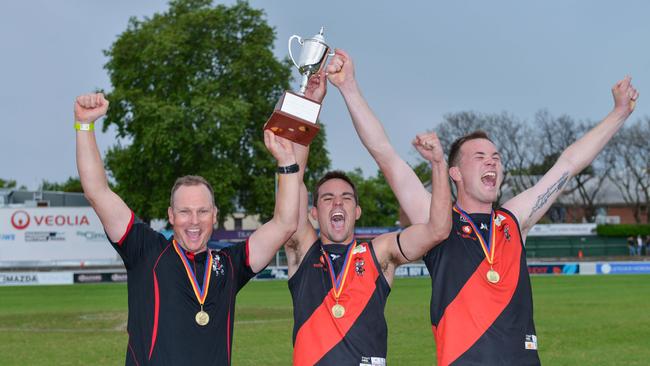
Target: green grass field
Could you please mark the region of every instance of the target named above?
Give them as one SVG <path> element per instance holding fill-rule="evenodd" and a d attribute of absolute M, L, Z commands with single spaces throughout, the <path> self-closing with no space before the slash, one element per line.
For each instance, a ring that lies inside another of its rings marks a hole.
<path fill-rule="evenodd" d="M 533 278 L 535 317 L 542 363 L 548 365 L 649 365 L 650 359 L 650 276 L 552 276 Z M 123 365 L 126 345 L 126 286 L 118 284 L 36 287 L 0 287 L 0 365 Z M 233 355 L 233 365 L 291 365 L 291 302 L 285 281 L 257 281 L 249 284 L 238 296 Z M 389 342 L 388 363 L 394 365 L 434 365 L 434 343 L 428 319 L 429 278 L 396 280 L 386 309 L 389 326 Z"/>

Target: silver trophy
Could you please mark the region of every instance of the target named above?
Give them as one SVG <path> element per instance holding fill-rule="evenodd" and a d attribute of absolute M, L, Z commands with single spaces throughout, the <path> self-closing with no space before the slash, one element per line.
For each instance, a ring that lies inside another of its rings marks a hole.
<path fill-rule="evenodd" d="M 321 108 L 321 104 L 304 96 L 310 77 L 319 72 L 325 64 L 328 57 L 333 55 L 323 36 L 323 26 L 318 34 L 308 39 L 304 39 L 296 35 L 290 36 L 288 44 L 290 58 L 301 74 L 302 78 L 299 93 L 286 91 L 278 102 L 273 113 L 264 125 L 264 129 L 271 130 L 275 134 L 303 145 L 308 146 L 320 130 L 317 121 Z M 298 61 L 294 59 L 292 51 L 292 43 L 295 38 L 302 47 Z"/>
<path fill-rule="evenodd" d="M 320 71 L 325 64 L 328 57 L 334 55 L 329 46 L 325 43 L 325 39 L 323 35 L 324 27 L 321 27 L 320 32 L 311 38 L 304 39 L 297 35 L 293 35 L 289 38 L 288 45 L 289 55 L 292 61 L 298 70 L 302 77 L 299 94 L 304 95 L 307 87 L 309 78 Z M 292 52 L 292 43 L 295 38 L 302 47 L 298 61 L 294 59 Z"/>

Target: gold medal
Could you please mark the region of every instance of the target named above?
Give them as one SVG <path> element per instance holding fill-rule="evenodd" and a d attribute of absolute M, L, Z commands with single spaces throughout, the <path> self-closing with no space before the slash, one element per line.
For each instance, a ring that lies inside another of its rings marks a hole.
<path fill-rule="evenodd" d="M 492 268 L 489 269 L 486 276 L 488 281 L 491 283 L 495 284 L 499 282 L 500 278 L 500 276 L 497 271 L 496 271 Z"/>
<path fill-rule="evenodd" d="M 343 317 L 345 313 L 345 307 L 337 303 L 331 309 L 333 316 L 338 319 Z"/>
<path fill-rule="evenodd" d="M 352 254 L 355 253 L 356 241 L 355 241 L 347 248 L 346 259 L 337 279 L 334 274 L 334 266 L 329 256 L 321 246 L 321 251 L 328 264 L 328 269 L 332 284 L 332 293 L 335 303 L 331 309 L 332 316 L 337 319 L 339 319 L 343 317 L 345 313 L 345 307 L 339 303 L 339 298 L 344 288 L 350 266 Z"/>
<path fill-rule="evenodd" d="M 494 211 L 491 212 L 490 217 L 490 223 L 489 240 L 485 240 L 472 220 L 470 216 L 466 213 L 456 204 L 453 209 L 471 226 L 478 240 L 485 255 L 486 260 L 490 267 L 486 274 L 487 281 L 496 285 L 500 280 L 500 276 L 498 272 L 493 269 L 496 243 L 497 243 L 496 236 L 497 229 L 495 228 L 498 226 L 500 227 L 506 217 L 499 214 L 495 215 Z M 504 232 L 507 240 L 510 240 L 510 235 L 508 231 L 508 225 L 505 223 Z"/>
<path fill-rule="evenodd" d="M 206 252 L 206 262 L 204 274 L 203 287 L 199 286 L 196 276 L 184 251 L 174 239 L 173 242 L 174 248 L 182 262 L 196 298 L 200 306 L 200 311 L 196 313 L 195 318 L 196 323 L 201 326 L 206 326 L 209 322 L 210 318 L 207 312 L 205 312 L 203 308 L 209 290 L 211 275 L 211 268 L 214 260 L 210 251 Z"/>
<path fill-rule="evenodd" d="M 198 325 L 203 326 L 207 325 L 209 322 L 210 318 L 207 312 L 206 312 L 202 310 L 198 312 L 195 317 L 195 320 Z"/>

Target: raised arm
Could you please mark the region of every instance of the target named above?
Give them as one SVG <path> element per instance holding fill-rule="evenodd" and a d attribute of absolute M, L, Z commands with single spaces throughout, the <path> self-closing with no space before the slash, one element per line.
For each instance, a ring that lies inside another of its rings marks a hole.
<path fill-rule="evenodd" d="M 285 244 L 284 246 L 288 264 L 288 277 L 291 278 L 299 266 L 306 252 L 317 238 L 316 232 L 310 222 L 308 216 L 308 191 L 304 181 L 304 174 L 307 164 L 309 152 L 309 148 L 300 144 L 293 143 L 293 147 L 297 162 L 300 167 L 299 178 L 300 182 L 299 213 L 297 230 Z M 321 103 L 326 94 L 326 84 L 325 73 L 320 73 L 311 77 L 304 96 Z"/>
<path fill-rule="evenodd" d="M 407 215 L 412 223 L 427 223 L 430 196 L 412 169 L 397 153 L 391 144 L 381 123 L 370 108 L 362 94 L 355 79 L 353 62 L 349 55 L 343 50 L 336 50 L 336 54 L 327 68 L 328 78 L 340 91 L 344 99 L 352 119 L 355 128 L 362 142 L 374 159 L 383 173 L 396 196 L 400 205 Z"/>
<path fill-rule="evenodd" d="M 452 205 L 447 166 L 441 144 L 435 133 L 419 134 L 413 141 L 414 148 L 432 165 L 431 187 L 433 199 L 428 201 L 429 205 L 427 212 L 428 218 L 426 223 L 411 225 L 401 232 L 398 243 L 396 233 L 388 234 L 386 238 L 377 238 L 383 242 L 377 244 L 382 252 L 388 253 L 387 258 L 395 265 L 400 265 L 418 259 L 435 246 L 448 237 L 452 226 L 452 219 L 451 215 Z"/>
<path fill-rule="evenodd" d="M 521 226 L 521 233 L 525 236 L 530 229 L 546 212 L 557 198 L 568 181 L 588 166 L 607 143 L 620 128 L 634 109 L 635 102 L 639 94 L 631 84 L 631 79 L 629 76 L 615 84 L 612 90 L 614 101 L 614 108 L 600 123 L 564 150 L 554 165 L 534 186 L 509 200 L 503 206 L 516 216 Z"/>
<path fill-rule="evenodd" d="M 100 92 L 96 94 L 88 94 L 77 97 L 74 108 L 76 135 L 76 151 L 77 167 L 84 194 L 92 206 L 101 221 L 110 240 L 114 242 L 119 241 L 126 231 L 131 217 L 130 210 L 121 198 L 111 190 L 108 184 L 104 167 L 96 141 L 94 130 L 94 122 L 106 114 L 109 103 Z"/>
<path fill-rule="evenodd" d="M 280 248 L 295 232 L 298 220 L 299 194 L 300 177 L 297 171 L 278 173 L 278 187 L 275 199 L 274 217 L 253 233 L 249 239 L 249 258 L 251 268 L 254 272 L 258 272 L 265 268 Z M 290 167 L 297 163 L 291 142 L 281 137 L 275 135 L 267 129 L 264 133 L 264 141 L 267 148 L 277 161 L 279 167 Z"/>
<path fill-rule="evenodd" d="M 451 209 L 452 205 L 447 168 L 441 145 L 434 132 L 417 136 L 413 143 L 419 153 L 432 164 L 432 199 L 428 201 L 429 205 L 427 212 L 428 218 L 425 224 L 414 224 L 406 228 L 400 233 L 391 233 L 382 235 L 373 240 L 378 258 L 383 270 L 384 275 L 389 283 L 392 283 L 395 268 L 400 265 L 418 259 L 449 236 L 452 225 Z"/>

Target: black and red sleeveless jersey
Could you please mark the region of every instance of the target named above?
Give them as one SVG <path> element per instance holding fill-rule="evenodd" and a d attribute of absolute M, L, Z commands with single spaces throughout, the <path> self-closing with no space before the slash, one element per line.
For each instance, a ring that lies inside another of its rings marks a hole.
<path fill-rule="evenodd" d="M 206 271 L 211 271 L 207 295 L 204 304 L 204 310 L 210 317 L 208 324 L 203 326 L 197 324 L 195 317 L 200 307 L 180 255 L 172 242 L 142 222 L 134 221 L 133 214 L 127 230 L 121 240 L 112 244 L 123 259 L 128 275 L 128 321 L 127 328 L 129 339 L 126 355 L 126 365 L 230 365 L 236 293 L 255 275 L 248 264 L 248 243 L 236 245 L 217 251 L 208 250 L 198 254 L 186 253 L 187 263 L 195 273 L 199 286 L 204 287 L 206 280 Z"/>
<path fill-rule="evenodd" d="M 472 220 L 482 233 L 476 233 L 465 219 L 454 210 L 453 214 L 453 226 L 449 237 L 425 255 L 424 259 L 432 280 L 432 294 L 430 308 L 433 330 L 436 342 L 438 365 L 539 365 L 536 334 L 533 319 L 533 309 L 532 294 L 524 247 L 518 223 L 513 214 L 502 208 L 495 211 L 496 243 L 493 266 L 500 276 L 498 283 L 490 283 L 485 276 L 490 267 L 476 235 L 483 235 L 488 238 L 490 223 L 490 214 L 469 214 Z"/>
<path fill-rule="evenodd" d="M 384 365 L 387 351 L 387 326 L 383 311 L 391 288 L 382 273 L 371 242 L 356 244 L 350 255 L 350 264 L 342 275 L 348 274 L 338 301 L 346 309 L 342 318 L 335 318 L 332 313 L 332 308 L 336 303 L 327 261 L 321 251 L 321 243 L 318 239 L 306 253 L 298 269 L 288 283 L 293 300 L 294 316 L 293 340 L 294 344 L 294 365 Z"/>

